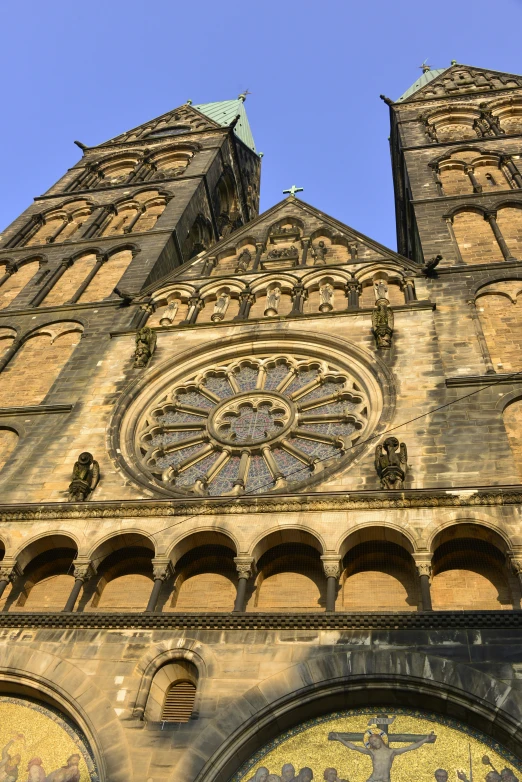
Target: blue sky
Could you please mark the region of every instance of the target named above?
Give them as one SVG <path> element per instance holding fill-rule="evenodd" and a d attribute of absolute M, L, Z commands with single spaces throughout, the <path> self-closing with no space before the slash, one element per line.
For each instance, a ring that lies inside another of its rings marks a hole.
<path fill-rule="evenodd" d="M 0 63 L 3 80 L 3 121 L 0 126 L 0 163 L 2 174 L 0 228 L 7 225 L 38 195 L 45 191 L 82 154 L 73 143 L 74 138 L 92 146 L 191 99 L 195 103 L 234 98 L 247 87 L 251 92 L 246 107 L 258 149 L 263 152 L 261 209 L 267 209 L 282 198 L 282 190 L 294 183 L 305 188 L 303 199 L 390 247 L 396 247 L 388 142 L 388 108 L 378 99 L 381 92 L 395 99 L 421 74 L 418 67 L 425 58 L 434 67 L 446 67 L 451 61 L 522 74 L 515 31 L 521 29 L 522 5 L 512 0 L 498 0 L 494 6 L 485 0 L 424 2 L 377 0 L 314 0 L 201 2 L 114 0 L 27 2 L 10 0 L 0 11 L 3 34 Z M 488 30 L 495 19 L 501 20 L 490 34 Z"/>

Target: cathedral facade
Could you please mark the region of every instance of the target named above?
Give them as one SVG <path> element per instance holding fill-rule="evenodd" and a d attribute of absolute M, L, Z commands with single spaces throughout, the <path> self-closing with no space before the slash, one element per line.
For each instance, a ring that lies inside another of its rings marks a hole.
<path fill-rule="evenodd" d="M 259 215 L 260 162 L 245 109 L 245 99 L 183 106 L 93 148 L 80 143 L 81 160 L 7 228 L 0 238 L 0 469 L 0 782 L 312 782 L 401 782 L 406 779 L 517 782 L 522 772 L 522 315 L 522 77 L 454 63 L 446 69 L 428 70 L 389 108 L 398 244 L 397 253 L 306 203 L 292 187 L 286 199 Z"/>

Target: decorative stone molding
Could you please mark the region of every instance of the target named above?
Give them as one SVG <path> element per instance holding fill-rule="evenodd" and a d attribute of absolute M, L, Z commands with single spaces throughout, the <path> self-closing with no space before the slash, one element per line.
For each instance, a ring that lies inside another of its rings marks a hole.
<path fill-rule="evenodd" d="M 238 500 L 214 498 L 194 498 L 162 500 L 161 499 L 81 504 L 50 503 L 29 505 L 0 506 L 0 522 L 28 522 L 73 519 L 146 518 L 195 515 L 210 516 L 293 512 L 409 509 L 414 508 L 465 508 L 513 506 L 522 505 L 522 486 L 500 488 L 482 487 L 450 487 L 446 490 L 406 490 L 394 498 L 387 492 L 353 492 L 340 495 L 323 494 L 292 496 L 279 495 L 272 497 L 243 496 Z"/>
<path fill-rule="evenodd" d="M 340 561 L 338 557 L 334 557 L 322 556 L 321 559 L 323 566 L 324 573 L 327 578 L 332 578 L 339 579 L 341 572 L 341 565 Z"/>

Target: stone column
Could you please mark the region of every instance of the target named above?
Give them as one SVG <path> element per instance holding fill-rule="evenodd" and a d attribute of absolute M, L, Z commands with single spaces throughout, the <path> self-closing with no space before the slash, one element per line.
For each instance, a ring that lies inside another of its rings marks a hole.
<path fill-rule="evenodd" d="M 303 314 L 303 306 L 305 301 L 307 297 L 307 292 L 303 285 L 300 283 L 295 285 L 292 292 L 292 300 L 293 306 L 289 316 L 299 316 Z"/>
<path fill-rule="evenodd" d="M 0 565 L 0 599 L 2 596 L 9 583 L 12 583 L 22 574 L 16 562 L 10 563 L 3 561 Z"/>
<path fill-rule="evenodd" d="M 196 322 L 199 312 L 203 308 L 204 304 L 203 300 L 197 295 L 193 295 L 195 296 L 190 297 L 188 301 L 189 306 L 187 316 L 179 325 L 192 325 Z"/>
<path fill-rule="evenodd" d="M 73 265 L 73 261 L 69 259 L 65 259 L 60 264 L 46 284 L 33 299 L 29 305 L 35 307 L 41 303 L 68 268 Z"/>
<path fill-rule="evenodd" d="M 457 260 L 459 264 L 463 264 L 463 261 L 453 227 L 453 217 L 445 217 L 446 223 L 454 248 Z"/>
<path fill-rule="evenodd" d="M 246 609 L 246 593 L 248 582 L 254 571 L 254 562 L 253 558 L 241 557 L 235 557 L 234 560 L 238 575 L 237 591 L 234 605 L 233 612 L 244 612 Z"/>
<path fill-rule="evenodd" d="M 431 573 L 431 555 L 427 555 L 420 558 L 415 558 L 415 564 L 419 578 L 421 597 L 421 605 L 422 611 L 432 611 L 432 605 L 430 585 Z"/>
<path fill-rule="evenodd" d="M 140 206 L 136 211 L 136 213 L 128 224 L 123 229 L 123 233 L 127 234 L 131 232 L 138 221 L 142 215 L 146 210 L 146 206 Z"/>
<path fill-rule="evenodd" d="M 502 234 L 496 220 L 496 212 L 492 211 L 484 213 L 484 218 L 490 225 L 503 256 L 504 260 L 516 260 L 512 255 Z"/>
<path fill-rule="evenodd" d="M 65 606 L 62 612 L 70 612 L 74 611 L 75 604 L 84 583 L 94 575 L 95 575 L 96 571 L 93 565 L 90 561 L 86 562 L 78 562 L 75 562 L 74 575 L 75 581 Z"/>
<path fill-rule="evenodd" d="M 45 223 L 45 221 L 42 215 L 38 214 L 39 215 L 33 215 L 29 221 L 6 243 L 5 248 L 6 249 L 12 248 L 18 245 L 23 245 L 27 243 Z"/>
<path fill-rule="evenodd" d="M 479 183 L 475 176 L 473 166 L 468 165 L 463 169 L 468 176 L 472 184 L 474 194 L 475 193 L 482 193 L 482 187 Z"/>
<path fill-rule="evenodd" d="M 153 314 L 155 310 L 154 302 L 152 301 L 152 297 L 148 296 L 146 300 L 140 303 L 139 308 L 133 317 L 132 328 L 139 330 L 145 325 L 151 314 Z"/>
<path fill-rule="evenodd" d="M 508 561 L 511 566 L 512 571 L 517 577 L 521 594 L 522 596 L 522 556 L 511 553 L 508 556 Z"/>
<path fill-rule="evenodd" d="M 260 242 L 256 242 L 256 253 L 253 265 L 253 270 L 256 271 L 258 270 L 260 261 L 261 255 L 263 251 L 264 244 Z"/>
<path fill-rule="evenodd" d="M 300 264 L 302 266 L 306 266 L 308 252 L 310 244 L 310 237 L 303 237 L 301 241 L 302 245 L 302 254 Z"/>
<path fill-rule="evenodd" d="M 402 281 L 401 288 L 404 293 L 405 299 L 405 303 L 409 303 L 413 301 L 417 300 L 414 279 L 409 276 Z"/>
<path fill-rule="evenodd" d="M 152 613 L 156 611 L 158 599 L 160 594 L 163 583 L 173 574 L 173 569 L 170 560 L 162 560 L 152 559 L 154 583 L 151 593 L 145 612 L 148 613 Z"/>
<path fill-rule="evenodd" d="M 18 271 L 18 266 L 12 262 L 8 262 L 5 266 L 5 271 L 4 275 L 0 279 L 0 287 L 15 273 Z"/>
<path fill-rule="evenodd" d="M 45 240 L 47 244 L 55 243 L 55 241 L 65 228 L 71 220 L 71 216 L 69 215 L 66 217 L 62 218 L 63 220 L 62 224 L 49 236 Z"/>
<path fill-rule="evenodd" d="M 240 293 L 239 297 L 240 305 L 238 313 L 232 320 L 244 320 L 248 319 L 250 310 L 255 298 L 248 286 Z"/>
<path fill-rule="evenodd" d="M 496 373 L 491 358 L 482 327 L 479 314 L 476 307 L 476 302 L 473 300 L 469 300 L 468 302 L 477 338 L 486 370 L 487 375 Z"/>
<path fill-rule="evenodd" d="M 113 215 L 117 214 L 116 208 L 111 205 L 109 206 L 102 206 L 95 210 L 93 210 L 93 217 L 92 221 L 87 221 L 81 239 L 90 239 L 102 232 L 102 231 L 106 226 Z"/>
<path fill-rule="evenodd" d="M 500 157 L 500 165 L 505 165 L 512 177 L 518 188 L 522 188 L 522 176 L 519 171 L 516 165 L 510 156 L 504 155 Z"/>
<path fill-rule="evenodd" d="M 334 612 L 337 593 L 338 582 L 341 574 L 341 570 L 339 557 L 326 555 L 321 557 L 324 571 L 327 581 L 326 604 L 326 612 Z"/>

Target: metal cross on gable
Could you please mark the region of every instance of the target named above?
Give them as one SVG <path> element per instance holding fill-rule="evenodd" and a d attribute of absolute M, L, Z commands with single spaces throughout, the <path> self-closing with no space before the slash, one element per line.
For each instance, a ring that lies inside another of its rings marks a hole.
<path fill-rule="evenodd" d="M 283 190 L 283 194 L 287 194 L 287 193 L 294 197 L 296 192 L 301 192 L 305 189 L 304 188 L 300 188 L 295 186 L 296 185 L 292 185 L 290 189 Z"/>
<path fill-rule="evenodd" d="M 411 734 L 389 734 L 389 725 L 393 723 L 396 718 L 395 716 L 391 717 L 385 714 L 378 714 L 368 721 L 368 726 L 376 726 L 386 734 L 389 741 L 403 743 L 419 741 L 427 737 L 425 735 Z M 348 741 L 364 741 L 364 733 L 357 733 L 337 733 L 328 735 L 331 741 L 330 736 L 338 736 Z"/>

